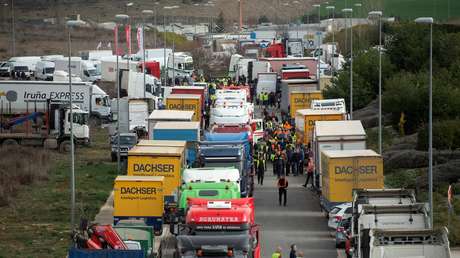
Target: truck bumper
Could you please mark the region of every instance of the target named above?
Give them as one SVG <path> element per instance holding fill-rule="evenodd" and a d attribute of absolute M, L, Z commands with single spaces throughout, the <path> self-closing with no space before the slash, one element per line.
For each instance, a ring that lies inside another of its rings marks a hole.
<path fill-rule="evenodd" d="M 153 216 L 149 217 L 129 216 L 114 216 L 114 225 L 115 225 L 122 220 L 143 220 L 146 225 L 151 226 L 153 227 L 156 235 L 161 234 L 163 227 L 163 217 Z"/>
<path fill-rule="evenodd" d="M 81 145 L 89 146 L 90 144 L 90 139 L 88 138 L 75 138 L 75 140 L 76 144 Z"/>

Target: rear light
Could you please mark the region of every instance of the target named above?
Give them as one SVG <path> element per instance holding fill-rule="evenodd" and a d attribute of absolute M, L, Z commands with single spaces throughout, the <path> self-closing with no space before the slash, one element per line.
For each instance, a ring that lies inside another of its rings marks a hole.
<path fill-rule="evenodd" d="M 233 250 L 232 249 L 228 249 L 227 254 L 228 257 L 233 257 Z"/>
<path fill-rule="evenodd" d="M 203 256 L 203 251 L 200 249 L 199 248 L 196 252 L 196 256 L 201 257 Z"/>
<path fill-rule="evenodd" d="M 342 220 L 342 216 L 335 216 L 334 219 L 336 223 L 340 222 Z"/>

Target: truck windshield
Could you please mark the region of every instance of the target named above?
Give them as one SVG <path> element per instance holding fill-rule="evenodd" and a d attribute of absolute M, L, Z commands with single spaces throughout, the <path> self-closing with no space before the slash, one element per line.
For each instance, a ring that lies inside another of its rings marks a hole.
<path fill-rule="evenodd" d="M 194 69 L 193 64 L 194 63 L 185 63 L 184 66 L 184 70 L 193 70 Z"/>
<path fill-rule="evenodd" d="M 91 69 L 87 70 L 87 71 L 90 76 L 97 76 L 98 74 L 97 75 L 97 70 L 95 69 Z"/>
<path fill-rule="evenodd" d="M 86 125 L 88 122 L 88 116 L 90 116 L 86 113 L 73 113 L 73 122 L 81 125 Z"/>
<path fill-rule="evenodd" d="M 120 145 L 130 145 L 132 146 L 136 144 L 137 142 L 137 137 L 135 136 L 120 136 Z M 115 144 L 117 141 L 117 137 L 115 137 L 114 140 Z"/>
<path fill-rule="evenodd" d="M 209 165 L 209 167 L 233 167 L 241 171 L 242 167 L 242 164 L 239 162 L 227 162 L 221 161 L 223 162 L 206 162 L 207 165 Z"/>
<path fill-rule="evenodd" d="M 23 72 L 28 72 L 29 70 L 27 66 L 15 66 L 14 69 L 14 71 Z"/>
<path fill-rule="evenodd" d="M 45 74 L 50 74 L 54 73 L 55 68 L 51 67 L 46 68 L 44 70 Z"/>

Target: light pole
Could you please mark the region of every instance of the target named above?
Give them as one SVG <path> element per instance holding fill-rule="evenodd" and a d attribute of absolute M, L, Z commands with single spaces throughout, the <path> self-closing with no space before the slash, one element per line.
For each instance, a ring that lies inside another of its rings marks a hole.
<path fill-rule="evenodd" d="M 316 34 L 318 37 L 318 41 L 316 51 L 315 50 L 317 57 L 317 90 L 320 90 L 321 88 L 320 82 L 321 76 L 321 69 L 320 65 L 321 61 L 320 48 L 321 48 L 320 43 L 321 45 L 320 38 L 320 28 L 321 24 L 320 17 L 320 10 L 321 5 L 319 4 L 314 4 L 313 7 L 318 8 L 318 31 Z"/>
<path fill-rule="evenodd" d="M 378 107 L 379 105 L 378 122 L 379 129 L 378 136 L 378 144 L 379 154 L 382 154 L 382 15 L 383 15 L 382 11 L 372 11 L 368 13 L 369 20 L 370 19 L 378 19 L 379 35 L 379 44 L 378 48 L 379 54 L 379 76 L 378 81 L 379 79 L 378 92 Z"/>
<path fill-rule="evenodd" d="M 325 8 L 329 11 L 330 10 L 332 10 L 332 40 L 333 44 L 332 57 L 332 74 L 334 74 L 334 69 L 335 65 L 334 61 L 335 53 L 335 37 L 334 39 L 335 33 L 335 6 L 328 6 Z M 330 15 L 329 16 L 330 18 Z"/>
<path fill-rule="evenodd" d="M 143 60 L 143 86 L 144 84 L 143 91 L 143 97 L 146 98 L 146 71 L 145 73 L 146 65 L 146 60 L 145 53 L 146 55 L 145 46 L 145 20 L 146 16 L 150 16 L 153 15 L 153 11 L 151 10 L 143 10 L 142 13 L 143 24 L 142 25 L 142 42 Z"/>
<path fill-rule="evenodd" d="M 115 41 L 116 49 L 116 74 L 117 96 L 117 171 L 119 175 L 121 172 L 120 147 L 120 109 L 119 105 L 120 93 L 120 80 L 119 63 L 119 59 L 118 46 L 119 48 L 118 32 L 117 30 Z M 129 19 L 129 16 L 124 14 L 117 14 L 115 17 L 117 29 L 118 30 L 118 25 L 121 24 L 126 25 Z M 129 65 L 128 68 L 129 70 Z"/>
<path fill-rule="evenodd" d="M 84 22 L 76 20 L 70 20 L 66 23 L 68 30 L 68 64 L 69 86 L 69 103 L 70 109 L 69 107 L 70 133 L 70 145 L 71 151 L 70 149 L 71 159 L 71 200 L 71 230 L 75 229 L 74 228 L 75 222 L 75 162 L 74 145 L 73 122 L 73 111 L 72 88 L 72 82 L 71 59 L 72 54 L 71 47 L 71 32 L 72 28 L 79 26 L 84 24 Z"/>
<path fill-rule="evenodd" d="M 434 209 L 433 202 L 433 160 L 432 139 L 433 135 L 432 128 L 432 105 L 433 101 L 432 94 L 432 61 L 433 39 L 433 23 L 434 21 L 432 17 L 422 17 L 415 19 L 415 22 L 419 24 L 429 24 L 430 28 L 430 45 L 429 56 L 430 60 L 429 65 L 429 141 L 429 167 L 428 171 L 429 191 L 429 204 L 430 226 L 433 227 L 433 207 Z"/>
<path fill-rule="evenodd" d="M 14 7 L 14 0 L 11 0 L 11 13 L 12 33 L 12 56 L 15 56 L 16 49 L 15 42 L 15 24 Z"/>
<path fill-rule="evenodd" d="M 361 11 L 362 13 L 362 4 L 360 3 L 356 3 L 353 5 L 357 8 L 354 8 L 357 10 L 357 14 L 358 18 L 361 18 L 362 14 Z M 358 22 L 358 24 L 358 51 L 360 47 L 361 31 L 361 27 Z M 358 20 L 359 22 L 359 19 Z"/>
<path fill-rule="evenodd" d="M 353 35 L 352 28 L 353 26 L 352 21 L 352 17 L 353 9 L 349 8 L 344 8 L 346 9 L 342 9 L 342 12 L 351 14 L 349 15 L 351 21 L 350 24 L 350 105 L 350 118 L 352 121 L 353 117 Z"/>

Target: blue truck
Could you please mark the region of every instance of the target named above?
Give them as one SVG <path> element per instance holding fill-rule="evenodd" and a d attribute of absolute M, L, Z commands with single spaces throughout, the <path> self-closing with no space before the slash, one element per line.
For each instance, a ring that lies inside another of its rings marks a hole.
<path fill-rule="evenodd" d="M 241 196 L 244 197 L 252 196 L 254 187 L 254 180 L 252 156 L 252 147 L 248 139 L 248 133 L 205 133 L 204 140 L 199 143 L 198 154 L 200 165 L 204 167 L 227 167 L 232 166 L 236 168 L 240 171 L 241 180 L 240 184 Z"/>
<path fill-rule="evenodd" d="M 200 122 L 179 122 L 157 122 L 155 125 L 150 139 L 155 140 L 162 140 L 187 141 L 187 155 L 186 160 L 188 165 L 191 166 L 196 160 L 197 153 L 196 151 L 198 142 L 200 139 Z"/>

